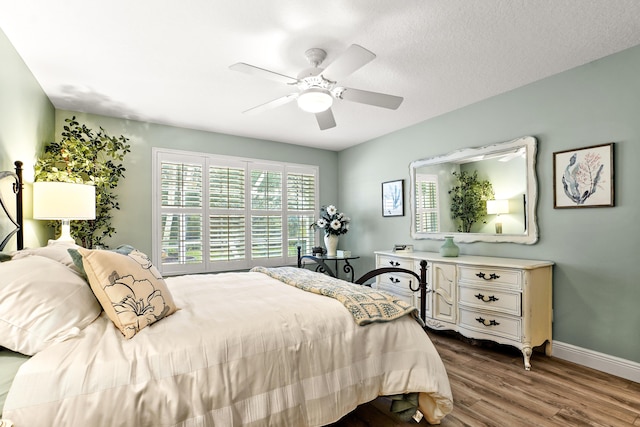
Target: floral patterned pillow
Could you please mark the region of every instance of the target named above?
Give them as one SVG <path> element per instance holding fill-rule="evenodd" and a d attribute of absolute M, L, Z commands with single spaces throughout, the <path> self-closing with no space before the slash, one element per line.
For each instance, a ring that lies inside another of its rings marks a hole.
<path fill-rule="evenodd" d="M 84 279 L 87 279 L 82 260 L 82 255 L 77 251 L 78 246 L 73 248 L 66 249 L 71 258 L 75 269 L 77 270 Z M 114 249 L 108 249 L 108 250 L 119 253 L 127 255 L 135 249 L 135 248 L 129 245 L 121 245 Z"/>
<path fill-rule="evenodd" d="M 143 328 L 175 312 L 177 308 L 162 276 L 144 253 L 134 250 L 127 254 L 103 250 L 90 250 L 78 247 L 78 251 L 82 256 L 82 263 L 92 289 L 107 315 L 127 339 L 131 338 Z"/>

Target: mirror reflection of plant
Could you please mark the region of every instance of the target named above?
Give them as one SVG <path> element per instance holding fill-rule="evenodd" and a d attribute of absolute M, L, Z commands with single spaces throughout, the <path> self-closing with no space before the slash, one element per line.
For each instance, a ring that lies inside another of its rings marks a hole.
<path fill-rule="evenodd" d="M 101 126 L 97 133 L 80 123 L 74 117 L 65 119 L 61 141 L 48 143 L 44 148 L 44 152 L 38 159 L 35 165 L 35 181 L 71 182 L 94 185 L 96 196 L 96 219 L 92 220 L 71 222 L 71 234 L 84 248 L 91 248 L 104 245 L 104 238 L 113 236 L 115 229 L 111 224 L 113 209 L 120 209 L 117 196 L 113 191 L 124 176 L 125 169 L 121 162 L 130 150 L 129 139 L 121 135 L 117 137 L 109 136 Z M 52 224 L 58 234 L 60 227 L 60 222 L 55 220 Z"/>
<path fill-rule="evenodd" d="M 457 228 L 459 232 L 470 232 L 473 224 L 480 221 L 487 223 L 484 219 L 487 214 L 486 205 L 486 201 L 496 198 L 491 182 L 487 180 L 480 180 L 477 175 L 477 171 L 470 173 L 466 171 L 456 172 L 454 170 L 455 183 L 454 187 L 448 192 L 451 196 L 451 215 L 453 219 L 459 221 Z"/>

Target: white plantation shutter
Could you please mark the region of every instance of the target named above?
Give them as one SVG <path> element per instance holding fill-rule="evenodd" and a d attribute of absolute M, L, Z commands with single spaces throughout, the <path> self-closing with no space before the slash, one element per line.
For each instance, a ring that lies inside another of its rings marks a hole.
<path fill-rule="evenodd" d="M 289 257 L 297 257 L 297 245 L 301 246 L 303 254 L 311 252 L 311 248 L 315 245 L 315 233 L 311 227 L 314 222 L 318 208 L 316 193 L 316 176 L 307 170 L 301 168 L 289 167 L 287 171 L 287 228 L 288 234 L 287 249 Z"/>
<path fill-rule="evenodd" d="M 438 213 L 439 209 L 438 204 L 438 179 L 437 175 L 417 174 L 416 179 L 416 232 L 438 232 L 440 227 Z"/>
<path fill-rule="evenodd" d="M 297 256 L 296 246 L 301 245 L 306 253 L 315 243 L 315 234 L 310 227 L 318 210 L 317 199 L 318 168 L 314 166 L 297 165 L 204 154 L 192 154 L 170 150 L 154 149 L 154 227 L 153 255 L 154 263 L 160 266 L 163 273 L 181 273 L 246 269 L 256 265 L 268 266 L 294 264 Z"/>
<path fill-rule="evenodd" d="M 252 215 L 251 220 L 252 243 L 251 252 L 252 259 L 271 258 L 283 259 L 283 245 L 282 241 L 283 237 L 282 218 L 280 215 Z"/>
<path fill-rule="evenodd" d="M 246 250 L 245 250 L 247 238 L 246 236 L 245 215 L 212 215 L 209 220 L 210 246 L 210 262 L 224 261 L 243 260 L 246 258 Z"/>
<path fill-rule="evenodd" d="M 210 262 L 229 267 L 243 268 L 245 266 L 247 238 L 246 213 L 246 164 L 242 162 L 210 162 L 209 171 L 209 203 L 210 211 L 209 216 Z"/>
<path fill-rule="evenodd" d="M 283 167 L 275 165 L 258 164 L 251 164 L 251 233 L 252 237 L 251 254 L 252 259 L 275 258 L 283 259 L 283 220 Z"/>
<path fill-rule="evenodd" d="M 182 271 L 187 272 L 200 270 L 204 262 L 204 249 L 203 220 L 204 216 L 203 201 L 204 188 L 203 175 L 203 161 L 197 157 L 177 156 L 171 159 L 167 158 L 159 158 L 160 182 L 160 217 L 158 233 L 160 237 L 159 251 L 154 249 L 154 255 L 159 252 L 159 263 L 156 259 L 156 265 L 162 265 L 164 271 Z"/>

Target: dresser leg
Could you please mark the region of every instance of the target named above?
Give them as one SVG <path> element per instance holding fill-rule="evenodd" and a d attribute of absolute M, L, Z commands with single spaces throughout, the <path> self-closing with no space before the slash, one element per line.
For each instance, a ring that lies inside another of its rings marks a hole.
<path fill-rule="evenodd" d="M 545 353 L 547 356 L 551 356 L 552 354 L 552 343 L 551 341 L 547 341 L 545 344 Z"/>
<path fill-rule="evenodd" d="M 530 346 L 527 346 L 523 347 L 522 352 L 524 359 L 524 367 L 527 371 L 531 369 L 530 359 L 532 354 L 532 349 Z"/>

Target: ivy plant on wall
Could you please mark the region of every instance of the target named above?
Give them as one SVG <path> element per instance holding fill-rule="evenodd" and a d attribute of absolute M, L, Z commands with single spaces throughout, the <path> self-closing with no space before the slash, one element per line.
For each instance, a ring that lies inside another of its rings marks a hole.
<path fill-rule="evenodd" d="M 451 196 L 451 214 L 453 219 L 457 221 L 458 232 L 470 232 L 474 223 L 481 221 L 485 223 L 487 222 L 483 219 L 487 216 L 486 201 L 495 198 L 494 191 L 491 183 L 487 180 L 480 180 L 477 175 L 477 171 L 470 173 L 466 171 L 456 172 L 454 170 L 455 184 L 452 189 L 448 192 Z"/>
<path fill-rule="evenodd" d="M 75 117 L 65 120 L 61 142 L 52 142 L 45 145 L 44 152 L 37 160 L 35 167 L 35 181 L 48 181 L 80 183 L 94 185 L 96 196 L 96 219 L 87 221 L 71 221 L 71 234 L 81 246 L 88 248 L 105 245 L 103 240 L 116 232 L 112 224 L 112 209 L 120 209 L 114 189 L 118 186 L 119 180 L 124 177 L 125 169 L 121 162 L 130 150 L 129 139 L 121 135 L 117 137 L 109 136 L 102 126 L 97 132 L 78 122 Z M 59 220 L 51 223 L 58 234 L 60 226 Z"/>

